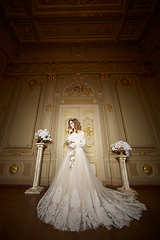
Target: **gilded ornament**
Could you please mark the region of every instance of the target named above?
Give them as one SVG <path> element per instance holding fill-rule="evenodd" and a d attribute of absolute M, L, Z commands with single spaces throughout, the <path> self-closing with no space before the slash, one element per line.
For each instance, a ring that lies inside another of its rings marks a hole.
<path fill-rule="evenodd" d="M 110 103 L 107 103 L 106 107 L 107 111 L 111 112 L 112 111 L 112 107 Z"/>
<path fill-rule="evenodd" d="M 52 106 L 53 105 L 49 104 L 46 106 L 46 110 L 48 113 L 51 112 L 52 108 Z"/>
<path fill-rule="evenodd" d="M 103 73 L 98 75 L 100 76 L 99 77 L 101 81 L 106 81 L 110 78 L 110 74 L 108 72 L 107 74 Z"/>
<path fill-rule="evenodd" d="M 18 80 L 19 76 L 14 74 L 8 74 L 5 70 L 4 72 L 1 68 L 0 70 L 0 74 L 2 78 L 6 81 L 14 81 Z"/>
<path fill-rule="evenodd" d="M 11 155 L 14 156 L 22 155 L 22 152 L 15 151 L 17 152 L 12 152 Z"/>
<path fill-rule="evenodd" d="M 150 155 L 150 152 L 143 151 L 138 154 L 142 156 L 149 155 Z"/>
<path fill-rule="evenodd" d="M 58 80 L 58 75 L 54 74 L 48 74 L 48 78 L 50 82 L 56 82 L 57 78 Z"/>
<path fill-rule="evenodd" d="M 93 136 L 94 132 L 93 127 L 92 129 L 89 125 L 89 122 L 88 125 L 84 130 L 85 135 L 86 134 L 89 139 L 91 136 L 92 134 Z"/>
<path fill-rule="evenodd" d="M 73 54 L 72 52 L 73 57 L 84 57 L 84 52 L 82 48 L 83 47 L 76 47 L 78 48 L 73 49 Z"/>
<path fill-rule="evenodd" d="M 123 77 L 119 80 L 119 84 L 126 89 L 127 89 L 128 91 L 131 86 L 131 80 L 127 77 L 123 76 L 125 77 Z"/>
<path fill-rule="evenodd" d="M 153 172 L 152 166 L 148 164 L 144 164 L 143 167 L 143 172 L 147 175 L 151 175 Z"/>
<path fill-rule="evenodd" d="M 37 78 L 34 77 L 32 78 L 27 81 L 26 82 L 26 86 L 28 90 L 31 90 L 35 88 L 39 85 L 39 82 Z"/>
<path fill-rule="evenodd" d="M 68 86 L 64 91 L 63 96 L 66 97 L 77 97 L 82 96 L 80 97 L 90 96 L 94 96 L 94 94 L 93 90 L 89 85 L 78 79 L 79 80 L 77 80 L 73 83 Z"/>
<path fill-rule="evenodd" d="M 15 175 L 18 171 L 18 165 L 17 164 L 14 164 L 10 165 L 8 170 L 11 175 Z"/>

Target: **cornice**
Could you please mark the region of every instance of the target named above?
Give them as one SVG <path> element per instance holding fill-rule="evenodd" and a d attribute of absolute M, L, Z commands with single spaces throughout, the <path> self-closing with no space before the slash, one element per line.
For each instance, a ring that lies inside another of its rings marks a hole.
<path fill-rule="evenodd" d="M 153 78 L 157 76 L 159 70 L 155 70 L 151 63 L 144 63 L 146 62 L 140 61 L 134 61 L 130 62 L 120 61 L 119 62 L 115 61 L 104 62 L 92 61 L 89 62 L 85 61 L 76 61 L 71 63 L 69 62 L 32 62 L 26 63 L 22 62 L 18 62 L 14 64 L 8 63 L 8 66 L 7 64 L 5 69 L 1 70 L 1 74 L 5 78 L 12 76 L 14 78 L 16 78 L 16 75 L 31 74 L 35 73 L 40 74 L 47 74 L 47 76 L 52 76 L 52 74 L 61 73 L 68 73 L 72 72 L 74 73 L 81 72 L 96 73 L 107 76 L 113 73 L 135 73 L 139 75 L 142 79 L 147 78 L 153 79 Z M 9 69 L 8 75 L 7 77 L 7 72 Z M 148 68 L 149 64 L 150 64 L 150 68 Z"/>

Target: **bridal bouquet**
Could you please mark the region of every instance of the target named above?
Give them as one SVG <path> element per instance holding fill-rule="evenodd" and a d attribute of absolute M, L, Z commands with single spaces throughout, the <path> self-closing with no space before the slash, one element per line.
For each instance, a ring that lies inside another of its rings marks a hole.
<path fill-rule="evenodd" d="M 37 142 L 41 142 L 39 141 L 46 142 L 51 142 L 52 140 L 52 139 L 47 129 L 41 130 L 43 129 L 39 129 L 35 134 L 35 138 Z"/>
<path fill-rule="evenodd" d="M 64 143 L 64 147 L 65 146 L 69 147 L 70 151 L 69 154 L 70 158 L 69 167 L 71 170 L 73 168 L 73 164 L 75 160 L 75 153 L 76 143 L 73 141 L 66 140 Z"/>
<path fill-rule="evenodd" d="M 118 141 L 116 142 L 110 146 L 113 152 L 118 152 L 119 149 L 124 149 L 124 151 L 127 157 L 129 157 L 130 156 L 129 151 L 130 150 L 132 150 L 131 146 L 126 142 L 124 141 Z"/>
<path fill-rule="evenodd" d="M 65 144 L 66 146 L 72 148 L 73 150 L 76 146 L 75 142 L 67 140 L 64 142 L 64 146 Z"/>

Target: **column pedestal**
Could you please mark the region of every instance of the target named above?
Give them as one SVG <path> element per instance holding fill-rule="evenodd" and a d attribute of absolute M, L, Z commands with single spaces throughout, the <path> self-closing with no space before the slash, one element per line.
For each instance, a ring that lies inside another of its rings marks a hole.
<path fill-rule="evenodd" d="M 120 165 L 121 173 L 122 177 L 122 181 L 123 185 L 122 187 L 118 187 L 117 190 L 123 193 L 132 194 L 138 195 L 138 194 L 134 189 L 130 188 L 129 184 L 127 171 L 126 166 L 126 159 L 127 159 L 126 155 L 123 154 L 123 151 L 121 151 L 117 158 L 118 158 Z"/>
<path fill-rule="evenodd" d="M 37 158 L 36 163 L 35 171 L 34 175 L 33 186 L 25 191 L 25 194 L 40 194 L 43 190 L 44 188 L 39 186 L 40 173 L 41 167 L 41 163 L 42 159 L 43 149 L 46 145 L 43 143 L 36 143 L 36 144 L 38 148 Z"/>

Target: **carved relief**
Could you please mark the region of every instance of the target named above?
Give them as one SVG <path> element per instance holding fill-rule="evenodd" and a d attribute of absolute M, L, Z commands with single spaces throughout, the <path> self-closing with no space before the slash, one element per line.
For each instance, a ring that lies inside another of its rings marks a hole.
<path fill-rule="evenodd" d="M 66 97 L 75 97 L 79 96 L 83 97 L 88 96 L 94 96 L 94 94 L 93 90 L 89 85 L 85 83 L 81 80 L 77 79 L 79 80 L 77 80 L 73 83 L 68 86 L 64 91 L 63 96 Z"/>
<path fill-rule="evenodd" d="M 39 82 L 38 78 L 34 77 L 33 77 L 31 78 L 28 80 L 27 80 L 23 83 L 21 84 L 25 84 L 27 89 L 30 90 L 34 89 L 35 87 L 36 89 L 39 84 Z"/>
<path fill-rule="evenodd" d="M 73 49 L 72 53 L 73 57 L 84 57 L 84 51 L 82 47 L 77 47 Z"/>
<path fill-rule="evenodd" d="M 48 113 L 51 112 L 52 108 L 52 106 L 53 105 L 49 104 L 46 106 L 46 110 Z"/>
<path fill-rule="evenodd" d="M 110 103 L 107 103 L 106 108 L 108 112 L 112 112 L 112 107 Z"/>
<path fill-rule="evenodd" d="M 48 78 L 50 82 L 56 82 L 57 78 L 58 80 L 58 75 L 54 74 L 48 74 Z"/>
<path fill-rule="evenodd" d="M 23 4 L 22 0 L 7 0 L 7 2 L 10 8 L 23 8 L 24 7 Z"/>
<path fill-rule="evenodd" d="M 136 47 L 134 51 L 134 56 L 141 57 L 145 57 L 148 52 L 152 46 L 152 43 L 148 41 L 142 41 L 141 44 Z"/>
<path fill-rule="evenodd" d="M 103 74 L 99 74 L 99 77 L 101 81 L 106 81 L 110 78 L 110 74 L 108 73 L 109 74 L 101 73 Z"/>
<path fill-rule="evenodd" d="M 14 175 L 18 172 L 18 165 L 17 164 L 13 164 L 9 166 L 8 170 L 9 174 Z"/>
<path fill-rule="evenodd" d="M 18 24 L 18 25 L 23 36 L 24 37 L 28 37 L 26 38 L 30 37 L 34 37 L 34 34 L 30 24 L 29 23 L 25 23 L 25 25 L 23 22 L 22 24 Z"/>
<path fill-rule="evenodd" d="M 143 152 L 139 152 L 140 157 L 141 156 L 150 155 L 150 152 L 146 151 L 141 151 Z"/>
<path fill-rule="evenodd" d="M 11 44 L 9 45 L 8 46 L 8 50 L 11 55 L 12 58 L 15 59 L 25 59 L 24 54 L 24 49 L 18 47 L 12 44 Z"/>
<path fill-rule="evenodd" d="M 92 119 L 89 117 L 87 117 L 87 118 L 83 120 L 83 127 L 85 135 L 86 135 L 87 147 L 91 148 L 92 146 L 92 145 L 96 144 L 94 142 L 94 132 L 93 119 Z"/>
<path fill-rule="evenodd" d="M 153 172 L 152 166 L 149 164 L 144 164 L 143 167 L 143 172 L 147 175 L 151 175 Z"/>
<path fill-rule="evenodd" d="M 137 31 L 138 27 L 139 26 L 141 22 L 139 21 L 128 21 L 124 30 L 123 35 L 135 35 L 136 31 Z"/>
<path fill-rule="evenodd" d="M 85 36 L 92 35 L 100 35 L 98 34 L 105 35 L 112 35 L 116 24 L 116 22 L 103 23 L 99 24 L 94 23 L 78 23 L 80 24 L 73 23 L 71 24 L 66 22 L 65 24 L 60 23 L 58 24 L 49 23 L 51 24 L 42 24 L 42 27 L 43 33 L 45 37 L 60 36 L 73 36 L 73 35 L 77 36 L 81 35 Z M 23 32 L 25 29 L 24 27 Z M 27 29 L 27 26 L 26 27 Z"/>
<path fill-rule="evenodd" d="M 6 81 L 14 81 L 18 80 L 19 76 L 14 74 L 10 74 L 0 68 L 0 74 L 2 78 Z"/>
<path fill-rule="evenodd" d="M 120 81 L 118 81 L 121 86 L 128 90 L 129 90 L 132 84 L 131 80 L 127 77 L 123 76 L 125 77 L 123 77 L 120 79 L 118 80 Z"/>

